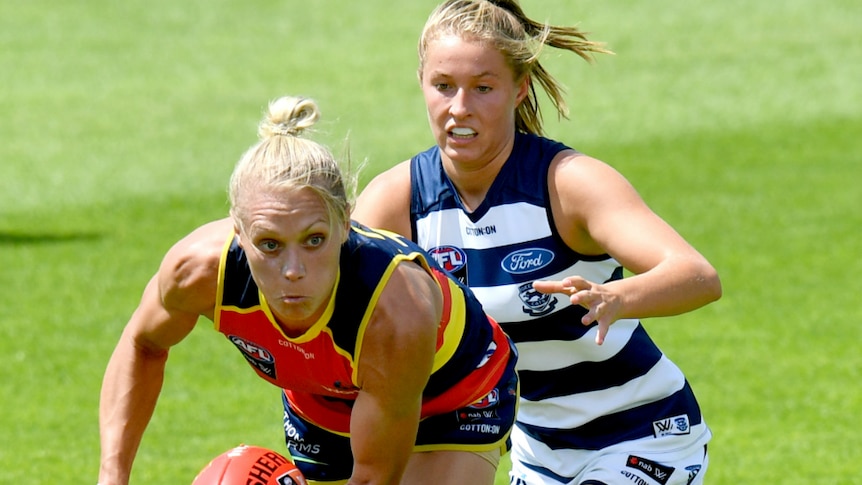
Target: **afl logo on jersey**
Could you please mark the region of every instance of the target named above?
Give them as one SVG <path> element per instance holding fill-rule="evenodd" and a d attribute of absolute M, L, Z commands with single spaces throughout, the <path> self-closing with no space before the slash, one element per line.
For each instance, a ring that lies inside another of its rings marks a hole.
<path fill-rule="evenodd" d="M 469 408 L 478 409 L 483 409 L 491 407 L 497 405 L 499 401 L 499 392 L 497 388 L 494 388 L 491 392 L 481 399 L 468 406 Z"/>
<path fill-rule="evenodd" d="M 428 250 L 429 255 L 444 269 L 452 274 L 466 265 L 466 253 L 460 248 L 453 246 L 439 246 Z"/>
<path fill-rule="evenodd" d="M 274 379 L 276 375 L 274 359 L 273 355 L 266 349 L 261 347 L 238 336 L 230 335 L 229 340 L 238 348 L 249 363 L 251 365 L 266 375 Z"/>
<path fill-rule="evenodd" d="M 548 250 L 540 248 L 530 248 L 518 250 L 509 254 L 501 261 L 501 266 L 504 271 L 513 274 L 522 274 L 532 272 L 540 269 L 550 264 L 554 257 L 554 253 Z"/>
<path fill-rule="evenodd" d="M 229 338 L 233 344 L 237 346 L 243 353 L 257 360 L 270 363 L 274 361 L 271 353 L 267 350 L 237 336 L 230 336 Z"/>

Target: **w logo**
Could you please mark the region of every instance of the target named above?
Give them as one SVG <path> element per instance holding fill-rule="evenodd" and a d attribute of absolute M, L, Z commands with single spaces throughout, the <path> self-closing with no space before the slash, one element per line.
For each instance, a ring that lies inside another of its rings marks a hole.
<path fill-rule="evenodd" d="M 690 427 L 688 415 L 680 415 L 678 416 L 672 417 L 653 422 L 653 428 L 655 437 L 659 437 L 671 435 L 686 435 L 690 433 Z"/>

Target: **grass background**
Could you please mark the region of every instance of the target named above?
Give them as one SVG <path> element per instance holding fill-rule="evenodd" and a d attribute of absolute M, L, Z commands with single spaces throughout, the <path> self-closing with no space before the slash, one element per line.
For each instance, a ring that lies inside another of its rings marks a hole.
<path fill-rule="evenodd" d="M 171 244 L 196 226 L 227 213 L 225 189 L 232 165 L 251 143 L 266 102 L 285 93 L 314 96 L 324 113 L 317 139 L 358 161 L 368 160 L 362 180 L 432 144 L 415 75 L 415 42 L 434 1 L 323 1 L 153 0 L 66 2 L 0 2 L 0 357 L 0 483 L 95 482 L 98 465 L 98 395 L 105 363 L 144 285 Z M 522 0 L 529 15 L 561 24 L 578 24 L 617 52 L 590 66 L 570 55 L 548 52 L 544 63 L 569 89 L 570 121 L 547 120 L 549 134 L 620 169 L 648 202 L 717 266 L 726 291 L 721 301 L 690 314 L 645 322 L 662 349 L 686 371 L 714 431 L 707 483 L 857 483 L 862 444 L 857 422 L 861 409 L 862 330 L 860 226 L 862 222 L 862 142 L 862 6 L 854 0 L 759 2 L 615 1 Z M 172 352 L 165 387 L 135 465 L 134 483 L 188 483 L 211 457 L 241 442 L 282 449 L 278 392 L 254 376 L 239 354 L 204 323 Z"/>

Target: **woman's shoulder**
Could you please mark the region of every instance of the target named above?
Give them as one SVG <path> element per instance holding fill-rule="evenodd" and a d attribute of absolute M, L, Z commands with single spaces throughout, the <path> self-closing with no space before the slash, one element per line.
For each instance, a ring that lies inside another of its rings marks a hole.
<path fill-rule="evenodd" d="M 408 160 L 400 163 L 374 177 L 367 185 L 357 199 L 351 217 L 356 220 L 371 227 L 382 228 L 408 235 L 410 231 L 410 221 L 409 216 L 411 196 L 411 184 L 410 161 Z"/>
<path fill-rule="evenodd" d="M 233 222 L 229 217 L 204 224 L 195 229 L 172 246 L 166 255 L 166 259 L 192 263 L 196 265 L 211 265 L 213 261 L 218 262 L 228 238 L 233 234 Z"/>
<path fill-rule="evenodd" d="M 619 184 L 629 185 L 625 177 L 611 165 L 599 159 L 574 150 L 569 149 L 558 152 L 551 162 L 550 171 L 550 180 L 558 179 L 565 185 L 570 186 L 574 185 L 582 188 L 609 189 L 614 185 Z M 579 182 L 575 185 L 573 181 Z M 609 188 L 608 184 L 613 184 Z"/>
<path fill-rule="evenodd" d="M 233 222 L 228 218 L 205 224 L 195 229 L 172 246 L 163 259 L 159 269 L 159 283 L 164 301 L 181 310 L 203 314 L 210 313 L 214 306 L 218 283 L 220 260 L 226 243 L 233 233 Z"/>
<path fill-rule="evenodd" d="M 391 188 L 394 184 L 399 186 L 407 182 L 409 185 L 410 173 L 410 166 L 411 160 L 405 160 L 375 175 L 368 184 L 363 192 L 369 191 L 369 189 L 385 190 Z"/>

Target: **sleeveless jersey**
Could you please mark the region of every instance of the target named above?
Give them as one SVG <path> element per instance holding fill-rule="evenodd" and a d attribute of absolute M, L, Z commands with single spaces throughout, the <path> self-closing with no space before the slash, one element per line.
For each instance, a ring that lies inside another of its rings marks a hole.
<path fill-rule="evenodd" d="M 568 248 L 556 230 L 551 213 L 547 181 L 550 163 L 567 146 L 539 136 L 517 133 L 512 154 L 495 179 L 482 204 L 471 213 L 466 211 L 442 166 L 439 150 L 436 146 L 411 159 L 411 225 L 415 241 L 443 266 L 471 288 L 490 316 L 498 321 L 518 347 L 521 396 L 517 425 L 523 432 L 553 449 L 601 449 L 620 442 L 649 436 L 684 435 L 703 420 L 695 397 L 681 370 L 661 353 L 638 320 L 619 320 L 612 325 L 602 346 L 595 345 L 596 325 L 584 326 L 580 321 L 586 310 L 562 295 L 544 295 L 532 289 L 532 282 L 539 279 L 557 280 L 577 274 L 591 281 L 602 282 L 623 278 L 623 269 L 611 256 L 584 256 Z M 692 435 L 692 440 L 704 439 L 703 433 Z"/>
<path fill-rule="evenodd" d="M 434 278 L 443 294 L 444 308 L 438 331 L 437 348 L 432 373 L 423 395 L 422 417 L 457 409 L 475 402 L 488 394 L 503 374 L 510 352 L 507 338 L 498 325 L 489 319 L 472 293 L 426 257 L 416 245 L 392 233 L 374 231 L 354 223 L 347 239 L 341 250 L 339 275 L 327 308 L 322 317 L 303 335 L 292 339 L 282 332 L 253 279 L 243 250 L 238 246 L 238 238 L 232 233 L 226 242 L 221 258 L 214 324 L 239 350 L 260 377 L 283 389 L 287 398 L 296 410 L 322 427 L 341 433 L 348 433 L 350 408 L 359 391 L 356 381 L 356 364 L 360 355 L 362 338 L 379 296 L 396 266 L 405 261 L 422 265 Z"/>

